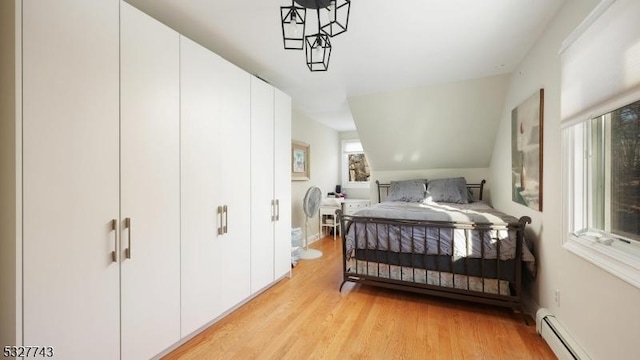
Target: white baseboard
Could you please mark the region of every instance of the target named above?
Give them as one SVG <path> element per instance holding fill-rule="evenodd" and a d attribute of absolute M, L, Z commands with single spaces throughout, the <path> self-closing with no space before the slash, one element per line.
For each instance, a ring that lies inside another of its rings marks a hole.
<path fill-rule="evenodd" d="M 591 360 L 589 356 L 574 339 L 566 328 L 564 328 L 558 319 L 547 309 L 541 308 L 536 314 L 536 330 L 547 343 L 553 352 L 559 360 Z"/>
<path fill-rule="evenodd" d="M 310 244 L 314 242 L 319 240 L 320 238 L 320 234 L 318 233 L 314 233 L 316 234 L 313 234 L 307 238 L 307 244 Z"/>
<path fill-rule="evenodd" d="M 159 360 L 178 348 L 198 335 L 205 330 L 210 327 L 241 307 L 279 282 L 286 278 L 291 278 L 291 272 L 283 276 L 259 290 L 240 302 L 217 317 L 189 334 L 183 337 L 177 342 L 152 358 L 152 360 Z"/>

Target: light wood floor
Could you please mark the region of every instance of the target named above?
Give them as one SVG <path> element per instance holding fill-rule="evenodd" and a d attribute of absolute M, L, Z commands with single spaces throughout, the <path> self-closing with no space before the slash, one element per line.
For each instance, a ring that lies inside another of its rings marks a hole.
<path fill-rule="evenodd" d="M 319 259 L 300 261 L 294 269 L 292 278 L 283 280 L 165 357 L 165 359 L 412 359 L 555 359 L 554 355 L 536 331 L 534 325 L 526 325 L 521 317 L 509 309 L 438 298 L 424 295 L 359 285 L 346 284 L 341 294 L 338 289 L 342 279 L 341 249 L 340 240 L 327 237 L 311 246 L 323 250 L 324 256 Z"/>

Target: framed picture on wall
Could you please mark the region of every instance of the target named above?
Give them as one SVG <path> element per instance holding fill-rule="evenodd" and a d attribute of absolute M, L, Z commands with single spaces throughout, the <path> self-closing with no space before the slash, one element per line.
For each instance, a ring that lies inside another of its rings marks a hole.
<path fill-rule="evenodd" d="M 302 142 L 296 141 L 292 141 L 292 165 L 291 178 L 293 181 L 308 180 L 310 179 L 310 145 Z"/>
<path fill-rule="evenodd" d="M 544 99 L 544 89 L 540 89 L 522 103 L 512 110 L 512 126 L 511 130 L 512 136 L 512 200 L 535 210 L 542 211 L 543 169 L 542 163 L 543 157 L 543 121 Z"/>

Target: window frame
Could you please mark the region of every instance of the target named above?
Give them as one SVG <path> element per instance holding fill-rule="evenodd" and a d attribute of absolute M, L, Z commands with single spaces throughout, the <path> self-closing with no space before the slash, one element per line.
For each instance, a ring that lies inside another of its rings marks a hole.
<path fill-rule="evenodd" d="M 622 240 L 619 240 L 620 236 L 602 231 L 605 237 L 595 238 L 585 234 L 579 235 L 572 231 L 577 228 L 574 224 L 587 225 L 590 210 L 588 191 L 590 181 L 586 180 L 588 171 L 584 153 L 587 149 L 585 147 L 586 138 L 579 139 L 580 132 L 584 137 L 584 130 L 579 132 L 576 127 L 588 124 L 593 119 L 640 100 L 640 88 L 625 95 L 617 97 L 593 109 L 577 119 L 563 123 L 561 138 L 562 158 L 563 214 L 563 231 L 562 242 L 563 248 L 579 256 L 615 276 L 640 289 L 640 243 L 634 242 L 628 244 Z M 583 195 L 577 197 L 578 192 Z"/>
<path fill-rule="evenodd" d="M 358 182 L 349 181 L 349 164 L 348 155 L 353 154 L 364 154 L 365 158 L 368 158 L 364 150 L 360 151 L 345 151 L 346 144 L 351 143 L 357 143 L 361 145 L 361 141 L 358 139 L 344 139 L 341 143 L 341 151 L 342 157 L 341 164 L 342 184 L 342 188 L 355 188 L 366 189 L 370 188 L 371 180 L 368 181 Z"/>

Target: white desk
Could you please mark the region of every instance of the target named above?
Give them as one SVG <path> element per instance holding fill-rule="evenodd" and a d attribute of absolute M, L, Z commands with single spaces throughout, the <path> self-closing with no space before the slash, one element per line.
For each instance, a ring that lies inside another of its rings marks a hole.
<path fill-rule="evenodd" d="M 341 208 L 338 206 L 330 206 L 326 205 L 320 207 L 320 231 L 321 237 L 324 236 L 324 229 L 326 228 L 332 230 L 334 239 L 335 240 L 337 234 L 340 228 L 340 224 L 338 220 L 335 212 Z"/>
<path fill-rule="evenodd" d="M 340 224 L 337 218 L 336 213 L 337 210 L 342 210 L 343 214 L 347 215 L 351 215 L 360 209 L 370 205 L 370 201 L 367 199 L 359 199 L 329 198 L 324 200 L 320 208 L 320 237 L 324 236 L 324 228 L 333 230 L 334 241 L 337 234 L 340 234 Z"/>
<path fill-rule="evenodd" d="M 370 200 L 366 199 L 343 199 L 342 204 L 342 211 L 344 215 L 352 215 L 357 211 L 360 209 L 370 206 Z"/>

